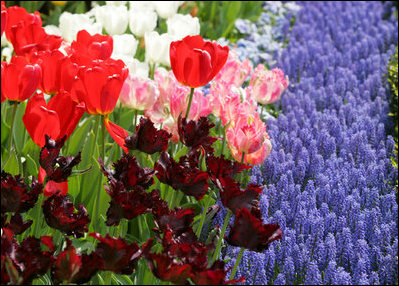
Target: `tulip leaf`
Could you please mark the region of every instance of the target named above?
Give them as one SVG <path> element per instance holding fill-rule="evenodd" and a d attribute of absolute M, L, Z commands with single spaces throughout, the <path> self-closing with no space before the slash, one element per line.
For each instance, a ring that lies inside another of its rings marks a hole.
<path fill-rule="evenodd" d="M 26 129 L 22 120 L 23 114 L 24 116 L 26 106 L 26 102 L 21 102 L 17 108 L 17 109 L 14 122 L 13 130 L 14 140 L 14 144 L 19 154 L 20 153 L 21 153 L 25 143 L 25 139 Z"/>
<path fill-rule="evenodd" d="M 14 150 L 12 150 L 8 159 L 4 167 L 4 171 L 11 174 L 12 175 L 16 175 L 20 173 L 18 161 L 18 158 Z"/>
<path fill-rule="evenodd" d="M 1 122 L 1 145 L 5 144 L 5 143 L 8 138 L 10 130 L 10 127 L 3 119 L 2 117 Z"/>
<path fill-rule="evenodd" d="M 91 121 L 89 117 L 87 117 L 78 125 L 74 133 L 70 136 L 69 141 L 68 154 L 76 154 L 80 151 L 81 151 L 82 147 L 86 141 L 86 139 L 88 136 L 91 126 Z"/>
<path fill-rule="evenodd" d="M 38 167 L 36 163 L 28 153 L 25 158 L 26 158 L 26 169 L 28 174 L 30 175 L 37 176 L 38 172 Z"/>

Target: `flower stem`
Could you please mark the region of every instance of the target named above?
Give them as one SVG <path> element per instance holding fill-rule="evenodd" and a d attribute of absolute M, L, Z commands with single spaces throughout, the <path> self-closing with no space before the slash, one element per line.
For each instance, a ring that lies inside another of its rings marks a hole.
<path fill-rule="evenodd" d="M 191 88 L 191 91 L 189 97 L 189 101 L 185 117 L 187 120 L 188 118 L 191 106 L 193 96 L 194 92 L 194 88 Z"/>
<path fill-rule="evenodd" d="M 237 269 L 243 255 L 245 248 L 242 247 L 239 253 L 234 266 L 230 276 L 230 280 L 232 280 L 234 277 L 237 271 Z"/>
<path fill-rule="evenodd" d="M 103 115 L 101 115 L 102 132 L 102 151 L 101 153 L 102 159 L 105 163 L 105 116 Z"/>
<path fill-rule="evenodd" d="M 223 155 L 226 141 L 226 131 L 230 123 L 229 121 L 224 127 L 223 130 L 223 138 L 221 151 L 220 156 L 222 156 Z"/>
<path fill-rule="evenodd" d="M 216 249 L 215 250 L 213 254 L 212 260 L 210 264 L 211 265 L 215 260 L 219 258 L 219 254 L 221 249 L 223 238 L 224 240 L 224 235 L 226 231 L 228 223 L 229 223 L 230 218 L 232 214 L 233 213 L 229 210 L 227 210 L 227 214 L 225 219 L 220 237 L 217 243 Z"/>
<path fill-rule="evenodd" d="M 18 106 L 18 102 L 14 102 L 13 104 L 13 108 L 11 120 L 10 133 L 9 139 L 8 150 L 10 151 L 10 155 L 11 153 L 13 141 L 13 130 L 15 118 L 16 112 Z"/>
<path fill-rule="evenodd" d="M 134 131 L 135 133 L 137 122 L 138 110 L 135 110 L 134 117 Z"/>
<path fill-rule="evenodd" d="M 200 223 L 198 228 L 196 232 L 197 237 L 199 238 L 200 235 L 205 221 L 206 215 L 206 213 L 211 201 L 211 196 L 209 193 L 207 200 L 206 199 L 204 209 L 203 211 L 200 219 Z"/>

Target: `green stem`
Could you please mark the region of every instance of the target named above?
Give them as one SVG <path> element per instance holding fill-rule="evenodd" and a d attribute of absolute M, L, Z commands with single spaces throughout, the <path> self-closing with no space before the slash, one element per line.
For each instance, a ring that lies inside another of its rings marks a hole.
<path fill-rule="evenodd" d="M 40 235 L 40 224 L 41 220 L 40 219 L 41 209 L 44 197 L 44 195 L 42 194 L 40 194 L 36 211 L 36 220 L 35 222 L 34 233 L 33 233 L 35 237 L 39 237 Z"/>
<path fill-rule="evenodd" d="M 122 109 L 122 105 L 120 102 L 119 105 L 116 121 L 116 125 L 117 123 L 119 126 L 120 122 L 121 115 Z"/>
<path fill-rule="evenodd" d="M 217 243 L 217 245 L 212 258 L 211 264 L 216 260 L 220 257 L 219 256 L 221 250 L 222 242 L 224 238 L 224 235 L 226 231 L 232 212 L 229 210 L 227 210 L 227 214 L 223 225 L 221 234 L 219 239 Z"/>
<path fill-rule="evenodd" d="M 200 223 L 198 228 L 196 232 L 197 237 L 199 237 L 201 233 L 205 220 L 206 216 L 206 213 L 211 201 L 211 196 L 210 193 L 205 203 L 204 209 L 201 216 L 200 221 Z"/>
<path fill-rule="evenodd" d="M 102 159 L 105 163 L 105 116 L 103 115 L 101 115 L 102 131 L 102 151 L 101 153 Z"/>
<path fill-rule="evenodd" d="M 13 108 L 11 120 L 10 133 L 9 140 L 8 149 L 11 155 L 12 146 L 13 142 L 13 130 L 15 118 L 16 112 L 18 106 L 18 102 L 14 102 L 13 104 Z"/>
<path fill-rule="evenodd" d="M 222 147 L 221 151 L 220 156 L 223 155 L 226 141 L 226 131 L 230 123 L 229 121 L 224 127 L 223 130 L 223 136 Z"/>
<path fill-rule="evenodd" d="M 237 271 L 237 269 L 243 255 L 245 248 L 242 247 L 239 253 L 234 266 L 230 276 L 230 280 L 232 280 L 234 278 Z"/>
<path fill-rule="evenodd" d="M 194 92 L 194 88 L 191 88 L 190 94 L 189 97 L 189 101 L 185 117 L 188 121 L 189 112 L 191 107 L 191 105 Z"/>

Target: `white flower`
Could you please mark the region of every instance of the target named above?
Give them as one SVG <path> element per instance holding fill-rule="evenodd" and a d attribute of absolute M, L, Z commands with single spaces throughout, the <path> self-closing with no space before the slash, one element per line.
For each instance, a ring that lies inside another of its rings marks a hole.
<path fill-rule="evenodd" d="M 13 49 L 14 48 L 6 46 L 8 47 L 4 47 L 1 51 L 1 61 L 7 61 L 5 62 L 10 63 L 12 57 L 13 51 Z"/>
<path fill-rule="evenodd" d="M 154 1 L 129 1 L 130 12 L 131 11 L 137 9 L 145 9 L 154 11 L 155 10 Z"/>
<path fill-rule="evenodd" d="M 106 32 L 110 35 L 118 35 L 122 34 L 126 31 L 128 23 L 128 11 L 126 6 L 104 5 L 106 6 L 100 6 L 95 8 L 95 13 L 96 21 L 100 23 L 105 28 Z"/>
<path fill-rule="evenodd" d="M 158 14 L 160 18 L 165 18 L 163 19 L 169 18 L 175 15 L 176 14 L 179 7 L 182 3 L 181 2 L 183 1 L 153 1 L 154 3 L 155 9 Z"/>
<path fill-rule="evenodd" d="M 48 25 L 44 27 L 46 33 L 50 35 L 53 35 L 62 36 L 62 33 L 58 26 L 52 25 Z"/>
<path fill-rule="evenodd" d="M 145 41 L 145 59 L 147 63 L 154 64 L 162 64 L 170 67 L 170 60 L 169 51 L 171 42 L 174 40 L 174 37 L 166 33 L 161 35 L 154 31 L 152 32 L 147 32 L 144 37 Z"/>
<path fill-rule="evenodd" d="M 97 33 L 101 34 L 102 30 L 102 27 L 100 23 L 94 23 L 94 20 L 89 17 L 88 15 L 84 14 L 72 14 L 68 12 L 63 12 L 60 17 L 59 21 L 60 23 L 59 27 L 62 33 L 62 37 L 69 42 L 76 40 L 77 33 L 81 30 L 85 30 L 91 34 L 97 34 Z"/>
<path fill-rule="evenodd" d="M 148 64 L 144 62 L 140 62 L 140 61 L 134 58 L 129 58 L 128 60 L 124 60 L 125 64 L 128 66 L 129 70 L 129 74 L 133 74 L 134 76 L 144 78 L 148 78 L 149 72 L 149 68 Z"/>
<path fill-rule="evenodd" d="M 200 26 L 198 18 L 194 17 L 193 17 L 189 14 L 185 15 L 179 14 L 177 14 L 167 20 L 168 34 L 174 36 L 175 40 L 180 40 L 185 37 L 189 35 L 191 36 L 200 34 Z"/>
<path fill-rule="evenodd" d="M 138 40 L 135 39 L 133 35 L 129 34 L 124 34 L 122 35 L 117 35 L 113 36 L 113 50 L 112 57 L 114 57 L 114 55 L 125 55 L 129 56 L 134 57 L 135 53 L 136 53 L 138 44 Z"/>
<path fill-rule="evenodd" d="M 141 37 L 143 37 L 146 32 L 150 32 L 153 31 L 157 24 L 157 15 L 154 11 L 147 9 L 133 9 L 135 10 L 130 10 L 129 15 L 129 25 L 130 29 L 134 35 Z"/>
<path fill-rule="evenodd" d="M 111 5 L 116 6 L 125 6 L 127 2 L 128 1 L 105 1 L 106 3 L 106 5 L 111 6 Z"/>

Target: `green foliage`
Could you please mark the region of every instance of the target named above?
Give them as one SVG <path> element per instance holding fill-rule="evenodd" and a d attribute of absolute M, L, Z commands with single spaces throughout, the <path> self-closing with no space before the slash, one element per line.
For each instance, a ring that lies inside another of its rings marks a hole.
<path fill-rule="evenodd" d="M 240 18 L 244 19 L 248 19 L 255 22 L 259 17 L 262 10 L 263 1 L 195 1 L 198 11 L 197 17 L 200 19 L 201 29 L 200 34 L 205 38 L 215 40 L 221 37 L 229 38 L 233 43 L 237 40 L 239 36 L 238 32 L 234 28 L 235 21 Z"/>

